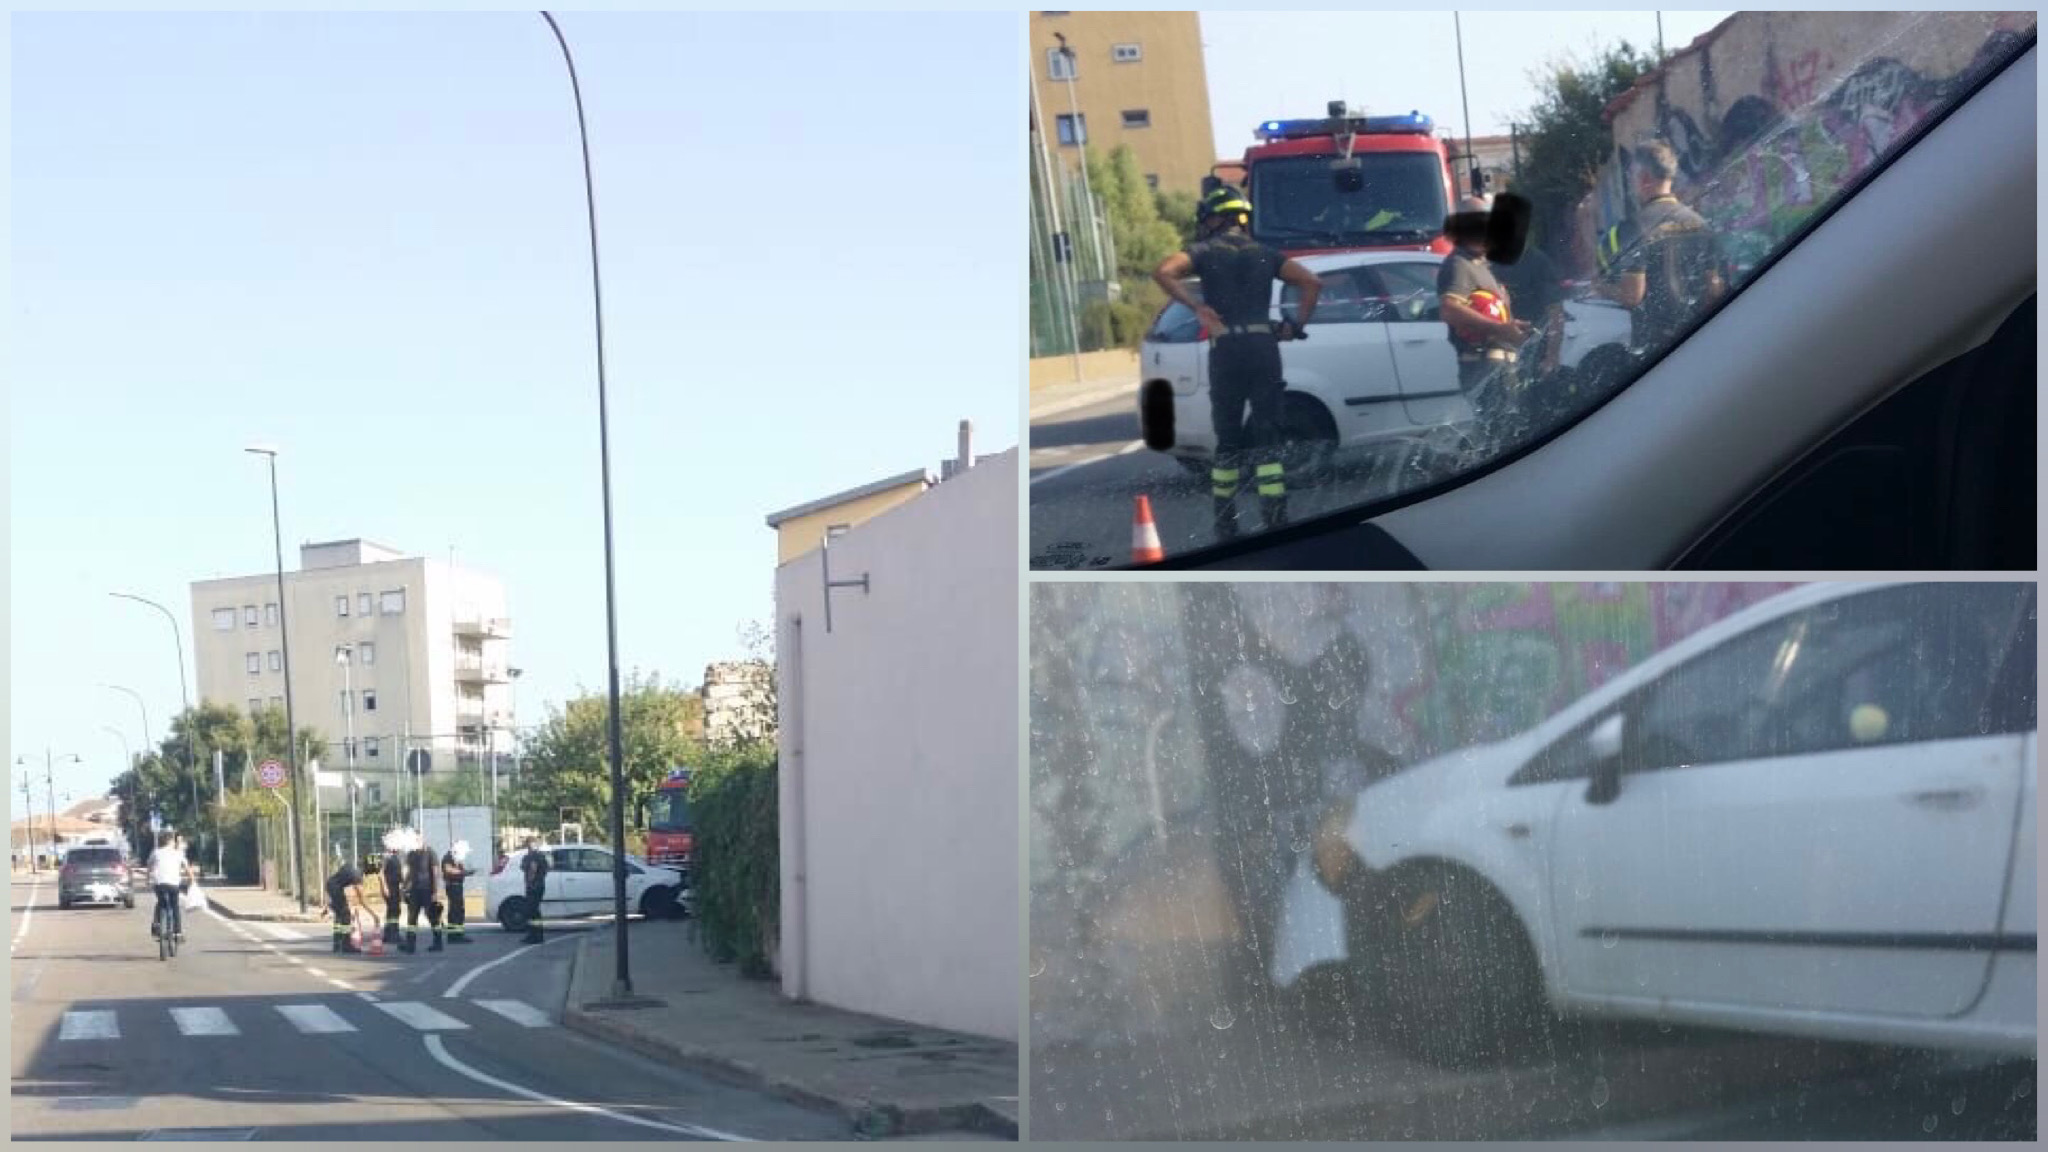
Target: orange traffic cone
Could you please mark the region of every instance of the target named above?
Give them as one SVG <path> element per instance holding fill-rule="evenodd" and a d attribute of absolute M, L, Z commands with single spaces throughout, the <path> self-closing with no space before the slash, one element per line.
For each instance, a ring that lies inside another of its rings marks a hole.
<path fill-rule="evenodd" d="M 1164 560 L 1165 556 L 1147 495 L 1140 494 L 1136 498 L 1135 514 L 1133 528 L 1132 560 L 1134 564 L 1156 563 Z"/>

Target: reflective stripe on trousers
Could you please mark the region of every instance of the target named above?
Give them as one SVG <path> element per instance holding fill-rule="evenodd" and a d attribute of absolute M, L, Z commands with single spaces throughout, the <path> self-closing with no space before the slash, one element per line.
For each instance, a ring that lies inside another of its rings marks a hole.
<path fill-rule="evenodd" d="M 1276 462 L 1257 465 L 1255 471 L 1256 483 L 1258 494 L 1262 497 L 1278 497 L 1286 495 L 1282 465 Z"/>

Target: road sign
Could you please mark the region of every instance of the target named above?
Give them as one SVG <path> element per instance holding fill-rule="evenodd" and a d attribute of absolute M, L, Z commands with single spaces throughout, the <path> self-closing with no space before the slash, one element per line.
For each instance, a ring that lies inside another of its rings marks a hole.
<path fill-rule="evenodd" d="M 282 786 L 287 780 L 285 765 L 274 759 L 263 761 L 258 767 L 256 774 L 257 781 L 262 787 L 273 790 Z"/>

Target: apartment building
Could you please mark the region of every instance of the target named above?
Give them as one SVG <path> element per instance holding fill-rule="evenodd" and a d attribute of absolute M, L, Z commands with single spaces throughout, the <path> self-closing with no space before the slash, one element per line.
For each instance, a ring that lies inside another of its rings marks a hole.
<path fill-rule="evenodd" d="M 1187 11 L 1067 11 L 1032 13 L 1029 34 L 1036 123 L 1070 168 L 1077 165 L 1082 144 L 1104 155 L 1123 144 L 1131 147 L 1148 182 L 1156 188 L 1195 190 L 1216 159 L 1198 13 Z"/>
<path fill-rule="evenodd" d="M 285 572 L 282 614 L 275 572 L 191 584 L 193 654 L 202 699 L 254 712 L 285 705 L 284 623 L 288 623 L 294 719 L 300 728 L 317 728 L 329 743 L 315 754 L 327 770 L 355 766 L 369 804 L 395 798 L 408 749 L 421 753 L 410 767 L 433 774 L 484 763 L 485 751 L 506 759 L 515 725 L 510 621 L 504 586 L 495 576 L 441 560 L 411 556 L 364 539 L 303 544 L 298 569 Z M 355 744 L 345 746 L 352 722 Z"/>

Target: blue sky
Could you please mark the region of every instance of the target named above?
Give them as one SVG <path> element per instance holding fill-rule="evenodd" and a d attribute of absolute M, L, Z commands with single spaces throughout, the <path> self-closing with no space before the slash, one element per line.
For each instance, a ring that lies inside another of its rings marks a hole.
<path fill-rule="evenodd" d="M 272 566 L 268 487 L 249 442 L 277 443 L 288 565 L 299 541 L 358 536 L 495 570 L 509 585 L 523 721 L 605 675 L 597 426 L 584 207 L 573 109 L 559 50 L 536 14 L 16 15 L 12 31 L 11 657 L 14 752 L 78 752 L 89 764 L 58 771 L 59 799 L 100 789 L 121 760 L 109 723 L 142 744 L 134 702 L 95 685 L 112 680 L 143 692 L 159 739 L 178 702 L 171 643 L 159 616 L 105 595 L 122 588 L 170 604 L 189 638 L 188 581 Z M 604 266 L 622 663 L 695 684 L 705 663 L 739 654 L 738 626 L 771 617 L 775 548 L 766 513 L 949 456 L 959 418 L 973 419 L 983 452 L 1016 444 L 1024 269 L 1008 222 L 1023 216 L 1022 87 L 1016 14 L 566 14 L 560 17 L 577 59 L 591 126 Z"/>
<path fill-rule="evenodd" d="M 1241 155 L 1256 124 L 1271 118 L 1320 116 L 1329 100 L 1344 99 L 1377 115 L 1420 110 L 1460 134 L 1464 127 L 1459 86 L 1457 39 L 1451 12 L 1204 12 L 1201 17 L 1212 118 L 1219 157 Z M 1464 12 L 1462 19 L 1466 92 L 1470 101 L 1473 135 L 1505 134 L 1511 121 L 1535 102 L 1537 91 L 1529 73 L 1555 59 L 1625 39 L 1640 48 L 1655 48 L 1657 25 L 1653 11 L 1563 12 Z M 1731 13 L 1668 11 L 1662 13 L 1666 51 L 1677 51 Z"/>

